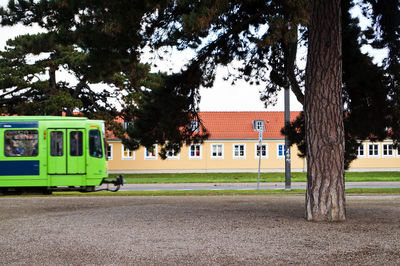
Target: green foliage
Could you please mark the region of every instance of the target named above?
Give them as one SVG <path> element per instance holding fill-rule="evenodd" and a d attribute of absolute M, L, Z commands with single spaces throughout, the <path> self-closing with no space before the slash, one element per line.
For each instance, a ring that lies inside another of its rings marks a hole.
<path fill-rule="evenodd" d="M 111 96 L 107 91 L 96 92 L 90 88 L 90 81 L 97 81 L 91 78 L 92 74 L 87 65 L 87 54 L 71 45 L 65 45 L 59 42 L 54 33 L 40 33 L 33 35 L 23 35 L 7 41 L 7 46 L 5 51 L 0 52 L 0 105 L 3 113 L 14 114 L 26 114 L 33 115 L 46 114 L 59 115 L 63 112 L 71 115 L 76 108 L 85 114 L 107 110 L 115 112 L 107 102 L 107 98 Z M 76 77 L 77 84 L 70 84 L 64 81 L 57 81 L 57 71 L 63 69 Z"/>
<path fill-rule="evenodd" d="M 57 105 L 63 105 L 66 110 L 75 105 L 88 112 L 102 114 L 111 107 L 98 104 L 107 102 L 111 95 L 104 92 L 96 94 L 89 88 L 89 84 L 99 82 L 107 83 L 124 92 L 123 109 L 119 116 L 126 121 L 134 121 L 135 126 L 124 131 L 121 126 L 111 123 L 116 135 L 121 137 L 128 147 L 133 148 L 143 145 L 150 148 L 155 141 L 162 146 L 161 157 L 165 157 L 167 150 L 179 150 L 182 145 L 194 142 L 201 142 L 208 135 L 199 120 L 200 133 L 196 133 L 190 125 L 197 117 L 200 87 L 212 87 L 218 65 L 230 65 L 231 70 L 226 78 L 234 83 L 241 78 L 252 84 L 267 83 L 261 97 L 266 104 L 274 104 L 278 92 L 283 88 L 291 88 L 300 102 L 304 102 L 304 69 L 300 69 L 296 63 L 298 48 L 307 47 L 310 0 L 263 1 L 259 0 L 173 1 L 154 0 L 150 1 L 88 1 L 38 1 L 10 1 L 8 10 L 0 9 L 2 25 L 11 25 L 21 22 L 27 25 L 37 23 L 49 32 L 45 34 L 22 38 L 9 43 L 11 49 L 1 57 L 2 87 L 8 89 L 2 111 L 22 102 L 47 104 L 52 111 Z M 366 15 L 373 21 L 372 27 L 362 33 L 357 20 L 351 18 L 348 12 L 354 3 L 342 0 L 343 56 L 343 98 L 346 109 L 344 115 L 346 135 L 346 166 L 354 159 L 357 146 L 357 139 L 367 139 L 378 140 L 390 137 L 396 142 L 400 139 L 400 71 L 399 4 L 397 0 L 380 1 L 364 0 L 358 4 L 364 6 Z M 161 73 L 150 73 L 149 65 L 140 64 L 141 49 L 147 45 L 155 52 L 162 47 L 175 47 L 179 50 L 194 49 L 197 55 L 180 72 L 169 76 Z M 361 53 L 360 46 L 368 42 L 375 47 L 387 47 L 390 54 L 382 66 L 375 65 L 369 56 Z M 76 87 L 55 82 L 51 74 L 61 66 L 75 74 L 79 81 Z M 301 152 L 306 153 L 304 140 L 305 128 L 301 117 L 292 126 L 291 134 L 293 142 L 298 144 Z M 49 57 L 32 65 L 26 63 L 27 53 L 38 54 L 49 52 Z M 34 77 L 50 73 L 48 82 Z M 23 111 L 30 108 L 18 107 Z"/>
<path fill-rule="evenodd" d="M 367 4 L 364 8 L 365 14 L 374 22 L 370 28 L 366 30 L 365 35 L 364 42 L 370 44 L 376 48 L 386 48 L 388 51 L 388 55 L 382 65 L 386 79 L 385 85 L 388 89 L 387 97 L 391 99 L 387 103 L 390 110 L 390 114 L 384 118 L 389 121 L 391 128 L 389 136 L 398 141 L 400 138 L 400 57 L 400 16 L 399 1 L 395 0 L 380 1 L 364 0 L 363 2 Z"/>
<path fill-rule="evenodd" d="M 393 86 L 394 77 L 389 70 L 388 62 L 382 66 L 375 65 L 370 56 L 360 51 L 360 38 L 362 43 L 366 41 L 365 36 L 358 25 L 358 19 L 351 18 L 349 11 L 352 6 L 348 1 L 343 1 L 342 8 L 342 14 L 343 36 L 342 41 L 343 63 L 343 99 L 345 106 L 344 120 L 346 133 L 345 138 L 345 168 L 349 168 L 351 163 L 357 156 L 357 149 L 360 144 L 360 140 L 382 141 L 387 138 L 392 138 L 396 144 L 399 140 L 400 120 L 398 116 L 400 103 L 399 92 L 399 86 Z M 306 146 L 304 140 L 305 133 L 304 122 L 304 114 L 302 113 L 291 125 L 288 133 L 293 144 L 297 144 L 302 158 L 306 153 Z"/>
<path fill-rule="evenodd" d="M 9 42 L 9 45 L 20 51 L 22 58 L 28 54 L 27 47 L 30 47 L 34 54 L 50 52 L 50 56 L 43 62 L 37 62 L 39 73 L 44 74 L 49 70 L 49 79 L 47 83 L 40 78 L 43 90 L 37 93 L 50 99 L 39 104 L 52 110 L 58 106 L 60 110 L 79 108 L 86 115 L 94 118 L 105 114 L 110 129 L 129 147 L 134 149 L 141 145 L 150 147 L 155 141 L 162 146 L 161 157 L 165 157 L 168 150 L 179 150 L 182 145 L 192 142 L 201 142 L 207 135 L 204 128 L 202 132 L 194 133 L 195 129 L 190 126 L 193 119 L 198 120 L 197 111 L 198 94 L 190 90 L 197 87 L 201 80 L 189 71 L 187 77 L 191 82 L 185 83 L 176 75 L 170 76 L 160 73 L 150 73 L 150 65 L 140 64 L 140 50 L 147 43 L 142 31 L 147 19 L 151 18 L 157 8 L 163 8 L 168 1 L 87 1 L 26 1 L 10 2 L 7 10 L 0 9 L 1 21 L 2 25 L 12 25 L 19 22 L 29 25 L 36 22 L 49 32 L 45 34 L 32 36 L 26 41 Z M 124 130 L 121 125 L 112 120 L 117 114 L 110 104 L 110 98 L 115 97 L 105 90 L 97 94 L 89 85 L 99 82 L 113 85 L 122 103 L 122 109 L 117 115 L 125 121 L 134 121 L 135 126 Z M 62 67 L 73 73 L 79 82 L 76 86 L 55 82 L 55 72 Z M 25 101 L 15 92 L 9 97 L 19 104 Z M 19 110 L 9 110 L 8 105 L 4 104 L 9 113 L 21 111 Z M 24 79 L 26 75 L 21 73 L 20 79 Z M 25 88 L 30 88 L 32 84 L 26 84 Z M 210 1 L 209 6 L 215 5 Z"/>
<path fill-rule="evenodd" d="M 192 98 L 197 96 L 191 93 L 190 84 L 182 82 L 182 75 L 171 75 L 159 74 L 157 75 L 150 75 L 146 81 L 147 89 L 135 94 L 135 105 L 128 106 L 125 112 L 125 117 L 129 117 L 134 122 L 134 126 L 127 129 L 127 133 L 128 137 L 124 135 L 119 136 L 125 145 L 131 149 L 136 149 L 141 145 L 151 149 L 155 139 L 161 147 L 160 156 L 165 159 L 168 151 L 179 152 L 183 144 L 198 143 L 203 141 L 207 136 L 206 130 L 196 113 L 197 110 L 193 103 L 197 100 Z M 199 121 L 198 129 L 191 127 L 193 121 Z"/>

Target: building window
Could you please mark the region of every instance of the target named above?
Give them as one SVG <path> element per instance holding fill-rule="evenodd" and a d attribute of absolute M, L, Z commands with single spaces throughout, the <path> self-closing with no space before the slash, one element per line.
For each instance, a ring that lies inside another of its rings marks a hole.
<path fill-rule="evenodd" d="M 108 144 L 107 146 L 107 150 L 106 152 L 107 156 L 107 160 L 113 160 L 113 146 L 112 144 Z"/>
<path fill-rule="evenodd" d="M 233 158 L 236 159 L 245 159 L 246 157 L 246 148 L 245 144 L 234 144 L 233 147 Z"/>
<path fill-rule="evenodd" d="M 379 157 L 379 144 L 374 143 L 370 143 L 368 146 L 368 156 L 371 157 Z"/>
<path fill-rule="evenodd" d="M 366 147 L 365 149 L 365 144 L 360 144 L 360 145 L 357 149 L 357 156 L 358 158 L 362 158 L 365 157 L 366 153 L 365 151 Z"/>
<path fill-rule="evenodd" d="M 383 146 L 383 157 L 394 157 L 394 153 L 393 144 L 382 144 Z"/>
<path fill-rule="evenodd" d="M 266 144 L 262 144 L 261 147 L 261 158 L 268 158 L 268 145 Z M 257 144 L 255 144 L 255 157 L 258 158 L 259 158 L 260 152 L 260 146 L 257 142 Z"/>
<path fill-rule="evenodd" d="M 264 125 L 264 121 L 262 120 L 254 120 L 253 122 L 253 126 L 255 131 L 262 131 L 260 130 L 264 131 L 265 129 Z"/>
<path fill-rule="evenodd" d="M 134 122 L 132 121 L 124 121 L 123 123 L 123 127 L 125 130 L 130 127 L 133 127 L 134 126 Z"/>
<path fill-rule="evenodd" d="M 223 153 L 223 144 L 212 144 L 211 147 L 211 158 L 218 159 L 222 159 L 224 158 Z"/>
<path fill-rule="evenodd" d="M 155 144 L 154 143 L 152 151 L 146 148 L 145 149 L 144 153 L 145 157 L 145 159 L 157 159 L 157 145 Z"/>
<path fill-rule="evenodd" d="M 166 154 L 168 160 L 169 159 L 179 159 L 179 153 L 173 150 L 168 150 Z"/>
<path fill-rule="evenodd" d="M 285 158 L 285 145 L 283 144 L 278 144 L 277 147 L 277 157 L 281 159 L 284 158 Z"/>
<path fill-rule="evenodd" d="M 194 145 L 190 145 L 189 156 L 190 159 L 200 159 L 201 157 L 201 145 L 199 144 L 192 144 Z"/>
<path fill-rule="evenodd" d="M 126 147 L 124 146 L 126 145 L 122 145 L 122 159 L 125 160 L 131 160 L 135 159 L 135 152 L 131 150 Z M 112 153 L 112 148 L 111 151 Z M 112 155 L 111 156 L 112 158 Z"/>
<path fill-rule="evenodd" d="M 197 120 L 192 120 L 190 124 L 190 130 L 193 132 L 200 132 L 199 121 Z"/>

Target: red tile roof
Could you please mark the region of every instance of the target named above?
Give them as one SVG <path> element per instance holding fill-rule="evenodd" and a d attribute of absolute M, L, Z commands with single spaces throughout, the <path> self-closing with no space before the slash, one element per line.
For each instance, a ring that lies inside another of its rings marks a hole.
<path fill-rule="evenodd" d="M 273 112 L 269 111 L 255 112 L 247 112 L 240 111 L 236 112 L 199 112 L 200 118 L 210 134 L 209 139 L 258 139 L 258 133 L 253 129 L 253 120 L 263 120 L 266 128 L 263 135 L 263 139 L 281 139 L 284 137 L 280 132 L 284 125 L 284 112 Z M 291 121 L 294 121 L 301 112 L 291 112 Z M 111 132 L 107 132 L 107 139 L 117 139 Z M 122 123 L 123 121 L 119 118 L 117 121 Z"/>
<path fill-rule="evenodd" d="M 253 120 L 263 120 L 265 125 L 265 131 L 263 135 L 263 139 L 280 139 L 284 137 L 280 132 L 284 125 L 284 112 L 276 112 L 265 111 L 261 112 L 200 112 L 199 115 L 202 121 L 210 134 L 209 139 L 258 139 L 258 133 L 253 129 Z M 294 121 L 301 112 L 291 112 L 291 121 Z"/>

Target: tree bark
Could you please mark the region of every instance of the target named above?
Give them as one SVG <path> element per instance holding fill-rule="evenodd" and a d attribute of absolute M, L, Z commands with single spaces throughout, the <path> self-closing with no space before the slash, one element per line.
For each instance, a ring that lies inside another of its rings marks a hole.
<path fill-rule="evenodd" d="M 309 43 L 306 72 L 305 117 L 307 152 L 307 168 L 306 219 L 312 221 L 345 221 L 344 171 L 344 136 L 342 90 L 341 12 L 340 0 L 312 0 L 312 12 L 309 30 Z"/>
<path fill-rule="evenodd" d="M 56 88 L 56 71 L 57 69 L 55 67 L 51 66 L 49 68 L 49 84 L 50 90 L 54 90 L 55 92 Z"/>

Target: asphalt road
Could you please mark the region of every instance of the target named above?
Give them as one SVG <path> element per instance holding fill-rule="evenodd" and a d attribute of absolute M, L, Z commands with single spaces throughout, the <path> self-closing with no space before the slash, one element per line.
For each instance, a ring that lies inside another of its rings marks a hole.
<path fill-rule="evenodd" d="M 250 190 L 257 189 L 257 183 L 180 183 L 178 184 L 126 184 L 120 188 L 121 191 L 172 191 L 195 190 Z M 400 188 L 400 182 L 346 182 L 346 188 Z M 264 189 L 271 190 L 278 189 L 285 189 L 285 183 L 260 183 L 259 189 Z M 297 183 L 292 183 L 291 188 L 294 189 L 306 189 L 306 182 L 295 182 Z"/>

